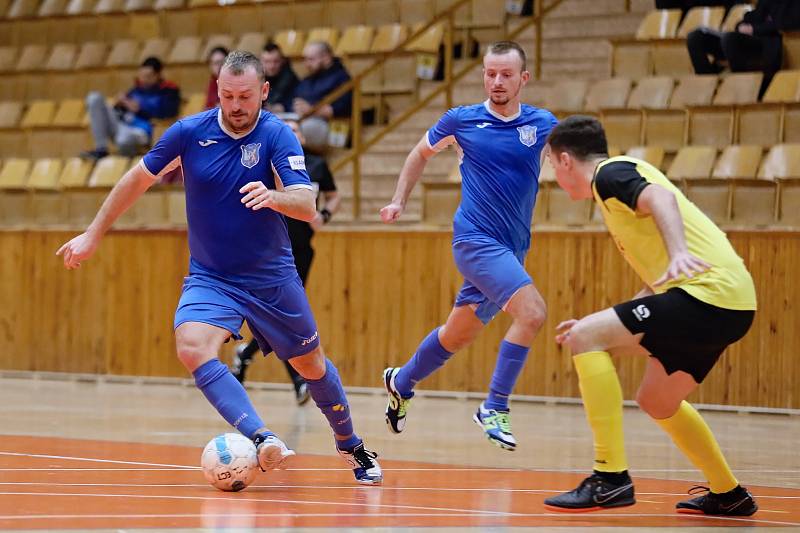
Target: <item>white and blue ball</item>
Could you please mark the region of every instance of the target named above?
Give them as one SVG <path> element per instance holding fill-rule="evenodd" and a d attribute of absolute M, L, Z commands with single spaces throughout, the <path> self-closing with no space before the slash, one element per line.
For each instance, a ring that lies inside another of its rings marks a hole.
<path fill-rule="evenodd" d="M 205 447 L 202 453 L 201 460 L 202 471 L 207 481 L 216 488 L 223 491 L 240 491 L 252 483 L 258 474 L 259 468 L 256 448 L 253 442 L 242 435 L 237 433 L 226 433 L 214 437 Z"/>

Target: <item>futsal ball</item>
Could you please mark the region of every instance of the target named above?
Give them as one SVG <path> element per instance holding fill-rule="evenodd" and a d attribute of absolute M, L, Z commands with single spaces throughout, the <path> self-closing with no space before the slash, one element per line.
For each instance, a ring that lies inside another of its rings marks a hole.
<path fill-rule="evenodd" d="M 201 458 L 201 465 L 204 476 L 209 483 L 216 488 L 223 491 L 240 491 L 252 483 L 257 475 L 259 468 L 256 448 L 253 442 L 242 435 L 237 433 L 226 433 L 215 437 L 204 448 Z"/>

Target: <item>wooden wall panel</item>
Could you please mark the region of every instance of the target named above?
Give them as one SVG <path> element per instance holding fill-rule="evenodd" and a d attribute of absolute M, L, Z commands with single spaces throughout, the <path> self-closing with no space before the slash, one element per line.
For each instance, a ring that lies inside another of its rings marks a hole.
<path fill-rule="evenodd" d="M 76 271 L 65 271 L 54 251 L 73 234 L 62 232 L 0 232 L 0 368 L 131 375 L 188 377 L 174 355 L 172 317 L 188 262 L 184 232 L 114 232 L 105 239 L 96 256 Z M 346 385 L 377 387 L 383 367 L 402 363 L 412 354 L 422 337 L 446 319 L 462 281 L 452 261 L 449 233 L 436 231 L 364 231 L 340 229 L 323 232 L 316 237 L 316 257 L 308 288 L 324 347 L 339 367 Z M 753 273 L 761 305 L 751 332 L 727 352 L 692 400 L 707 403 L 800 409 L 797 384 L 800 379 L 800 336 L 798 329 L 800 233 L 732 233 L 731 240 Z M 578 397 L 577 383 L 569 356 L 553 341 L 555 325 L 563 319 L 582 316 L 634 295 L 640 284 L 605 234 L 584 232 L 536 233 L 526 265 L 548 304 L 548 319 L 520 379 L 517 394 Z M 510 321 L 503 314 L 497 317 L 470 348 L 456 354 L 446 367 L 424 383 L 424 389 L 486 391 L 498 345 Z M 626 398 L 633 398 L 645 360 L 629 358 L 616 361 Z M 284 368 L 272 357 L 251 367 L 252 380 L 288 382 Z M 229 358 L 233 345 L 227 344 L 222 355 Z"/>

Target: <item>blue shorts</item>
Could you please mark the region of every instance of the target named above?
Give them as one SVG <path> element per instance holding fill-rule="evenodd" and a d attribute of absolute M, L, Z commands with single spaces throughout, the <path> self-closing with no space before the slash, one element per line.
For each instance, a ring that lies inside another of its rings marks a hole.
<path fill-rule="evenodd" d="M 282 286 L 260 289 L 245 290 L 215 278 L 199 275 L 191 275 L 185 278 L 183 290 L 174 319 L 174 329 L 186 322 L 197 322 L 209 324 L 228 330 L 234 338 L 241 339 L 239 332 L 245 319 L 264 354 L 274 351 L 281 360 L 307 354 L 319 346 L 319 337 L 315 320 L 299 277 Z"/>
<path fill-rule="evenodd" d="M 455 306 L 472 305 L 477 316 L 485 325 L 502 309 L 519 289 L 533 282 L 524 268 L 524 260 L 527 250 L 516 252 L 492 239 L 487 238 L 478 240 L 462 241 L 453 244 L 453 253 L 456 265 L 465 280 L 456 298 Z"/>

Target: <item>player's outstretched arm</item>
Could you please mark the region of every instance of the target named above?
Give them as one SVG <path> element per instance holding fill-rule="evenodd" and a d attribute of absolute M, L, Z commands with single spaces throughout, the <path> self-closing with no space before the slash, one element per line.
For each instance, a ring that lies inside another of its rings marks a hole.
<path fill-rule="evenodd" d="M 649 184 L 641 193 L 637 201 L 637 212 L 651 215 L 655 221 L 666 247 L 670 260 L 667 270 L 664 275 L 653 283 L 654 288 L 683 276 L 690 278 L 711 268 L 709 264 L 689 252 L 686 242 L 683 220 L 674 194 L 667 189 L 657 184 Z"/>
<path fill-rule="evenodd" d="M 63 257 L 65 268 L 74 269 L 79 267 L 81 262 L 90 258 L 98 246 L 101 239 L 117 219 L 151 186 L 155 183 L 157 177 L 150 175 L 139 165 L 134 165 L 113 188 L 105 200 L 94 219 L 85 232 L 69 241 L 60 247 L 56 254 Z"/>
<path fill-rule="evenodd" d="M 267 188 L 262 181 L 248 183 L 238 191 L 244 195 L 241 201 L 246 207 L 255 211 L 265 208 L 270 208 L 289 217 L 304 221 L 309 222 L 317 215 L 315 193 L 311 189 L 301 188 L 280 191 Z"/>
<path fill-rule="evenodd" d="M 427 135 L 423 137 L 409 154 L 401 171 L 395 193 L 390 204 L 381 209 L 380 214 L 381 218 L 384 223 L 392 223 L 400 217 L 405 207 L 412 190 L 421 177 L 427 162 L 436 152 L 428 146 Z"/>

